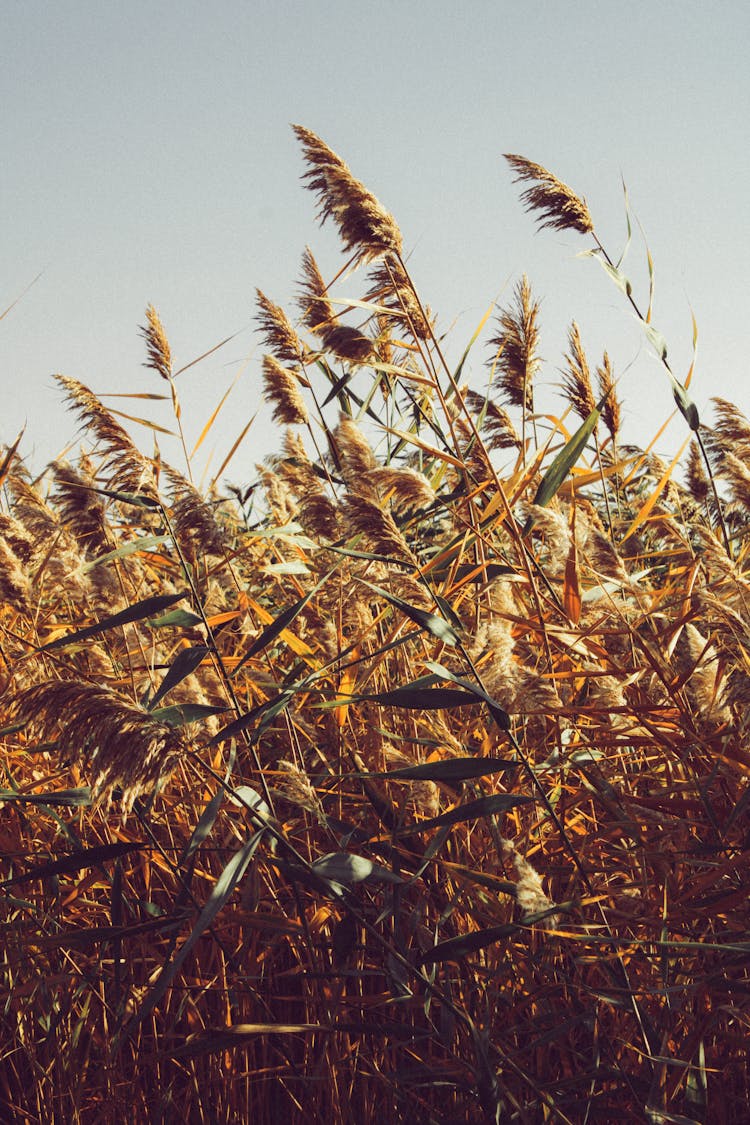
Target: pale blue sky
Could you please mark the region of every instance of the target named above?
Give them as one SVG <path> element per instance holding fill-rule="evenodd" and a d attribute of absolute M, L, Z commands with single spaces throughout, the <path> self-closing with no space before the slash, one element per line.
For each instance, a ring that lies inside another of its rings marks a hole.
<path fill-rule="evenodd" d="M 700 324 L 699 359 L 692 394 L 709 422 L 708 397 L 720 393 L 749 413 L 748 251 L 750 6 L 746 2 L 554 3 L 341 2 L 109 2 L 4 0 L 0 46 L 2 125 L 0 311 L 41 271 L 43 275 L 0 324 L 0 441 L 9 442 L 27 422 L 23 450 L 38 469 L 76 435 L 51 376 L 56 371 L 78 378 L 98 393 L 164 389 L 147 370 L 138 331 L 148 301 L 158 308 L 179 367 L 234 332 L 234 341 L 179 379 L 188 439 L 192 441 L 240 368 L 243 372 L 207 449 L 216 468 L 259 402 L 261 344 L 254 330 L 254 287 L 289 307 L 306 243 L 330 276 L 342 262 L 333 231 L 315 225 L 313 197 L 299 183 L 303 164 L 289 123 L 299 122 L 319 134 L 397 217 L 414 277 L 459 355 L 491 301 L 506 301 L 523 271 L 542 303 L 545 402 L 553 408 L 568 325 L 575 317 L 593 364 L 606 346 L 621 378 L 627 425 L 634 441 L 649 438 L 671 410 L 671 392 L 621 297 L 595 263 L 574 257 L 590 242 L 571 233 L 536 232 L 500 154 L 513 151 L 545 165 L 585 196 L 604 243 L 618 255 L 624 238 L 621 174 L 656 261 L 657 291 L 654 322 L 667 338 L 676 375 L 684 377 L 691 359 L 690 305 Z M 243 482 L 277 441 L 265 419 L 251 430 L 228 475 Z M 167 404 L 121 403 L 122 408 L 171 425 Z M 636 230 L 627 265 L 637 288 L 644 280 L 642 247 Z M 486 350 L 478 346 L 472 369 L 476 386 L 485 375 Z M 178 447 L 165 438 L 163 456 L 180 465 Z M 684 430 L 679 422 L 660 448 L 674 448 Z M 147 451 L 152 438 L 138 427 L 132 431 Z"/>

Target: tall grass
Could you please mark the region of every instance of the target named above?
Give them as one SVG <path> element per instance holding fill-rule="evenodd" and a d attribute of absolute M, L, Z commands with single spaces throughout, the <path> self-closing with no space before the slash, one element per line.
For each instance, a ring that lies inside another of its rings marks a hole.
<path fill-rule="evenodd" d="M 264 394 L 280 426 L 279 451 L 243 486 L 197 488 L 188 453 L 179 469 L 142 453 L 120 419 L 81 381 L 58 377 L 88 450 L 33 479 L 14 446 L 0 458 L 0 633 L 3 764 L 1 803 L 3 914 L 0 1101 L 6 1121 L 126 1121 L 713 1122 L 747 1120 L 747 807 L 750 622 L 746 532 L 750 507 L 750 422 L 720 398 L 708 427 L 666 361 L 666 349 L 617 261 L 602 245 L 585 202 L 547 170 L 517 155 L 508 158 L 539 221 L 587 241 L 642 321 L 686 422 L 685 458 L 664 462 L 623 435 L 617 373 L 609 355 L 589 359 L 576 324 L 571 324 L 559 418 L 535 413 L 539 311 L 527 278 L 455 367 L 447 361 L 433 314 L 412 283 L 397 222 L 320 138 L 297 126 L 308 186 L 339 233 L 348 259 L 332 283 L 306 249 L 294 313 L 258 292 Z M 150 305 L 143 330 L 148 364 L 164 383 L 180 434 L 181 409 L 166 330 Z"/>

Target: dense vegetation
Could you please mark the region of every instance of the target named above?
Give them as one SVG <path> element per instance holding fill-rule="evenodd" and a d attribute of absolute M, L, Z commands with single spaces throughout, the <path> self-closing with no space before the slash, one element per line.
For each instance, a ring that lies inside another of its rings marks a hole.
<path fill-rule="evenodd" d="M 746 532 L 750 507 L 750 424 L 732 404 L 716 398 L 712 427 L 702 423 L 651 322 L 651 293 L 642 303 L 599 239 L 585 202 L 544 168 L 515 155 L 507 160 L 540 224 L 574 232 L 603 263 L 656 349 L 685 425 L 685 456 L 669 463 L 624 441 L 617 375 L 607 354 L 592 366 L 572 323 L 558 419 L 537 412 L 539 310 L 526 277 L 454 367 L 446 361 L 432 314 L 411 282 L 396 221 L 318 136 L 298 127 L 308 186 L 340 234 L 348 262 L 331 284 L 305 250 L 295 317 L 258 292 L 264 395 L 281 427 L 278 451 L 248 484 L 196 486 L 187 449 L 180 470 L 142 452 L 117 413 L 75 378 L 58 377 L 87 445 L 75 464 L 59 461 L 34 480 L 14 445 L 0 454 L 0 624 L 2 959 L 0 1102 L 4 1121 L 443 1122 L 733 1122 L 747 1119 L 748 829 L 750 594 Z M 148 364 L 182 434 L 176 371 L 162 321 L 150 306 L 143 331 Z"/>

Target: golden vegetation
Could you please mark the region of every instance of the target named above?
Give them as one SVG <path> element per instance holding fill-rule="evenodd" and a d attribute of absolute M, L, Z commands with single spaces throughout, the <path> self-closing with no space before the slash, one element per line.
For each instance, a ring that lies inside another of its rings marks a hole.
<path fill-rule="evenodd" d="M 539 310 L 525 277 L 488 338 L 479 389 L 470 390 L 442 354 L 433 316 L 410 282 L 397 222 L 319 137 L 296 126 L 320 218 L 334 220 L 352 265 L 367 267 L 360 299 L 336 303 L 309 249 L 303 254 L 299 325 L 259 291 L 263 391 L 285 433 L 250 488 L 195 487 L 189 457 L 180 471 L 142 453 L 119 421 L 84 383 L 59 377 L 88 447 L 75 465 L 59 462 L 34 480 L 13 448 L 0 457 L 0 675 L 4 782 L 0 795 L 3 907 L 0 1103 L 4 1120 L 253 1122 L 744 1121 L 747 1115 L 748 801 L 750 424 L 732 404 L 717 399 L 714 428 L 702 424 L 653 327 L 596 235 L 586 204 L 547 170 L 518 156 L 508 158 L 542 224 L 585 235 L 642 321 L 693 436 L 683 470 L 623 441 L 617 374 L 608 355 L 592 364 L 572 323 L 561 391 L 569 407 L 554 423 L 534 412 Z M 147 363 L 167 384 L 181 434 L 173 356 L 157 311 L 146 310 Z"/>

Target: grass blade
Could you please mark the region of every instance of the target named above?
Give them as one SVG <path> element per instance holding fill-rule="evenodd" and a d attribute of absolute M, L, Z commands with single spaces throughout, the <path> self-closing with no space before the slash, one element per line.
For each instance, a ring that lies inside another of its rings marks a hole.
<path fill-rule="evenodd" d="M 61 637 L 40 647 L 39 651 L 51 651 L 84 640 L 120 626 L 138 621 L 151 616 L 185 598 L 188 595 L 184 592 L 176 594 L 152 596 L 136 603 L 132 606 L 97 623 Z"/>

